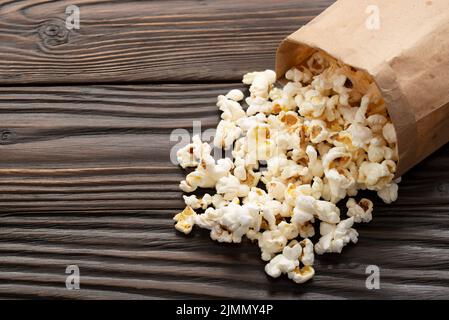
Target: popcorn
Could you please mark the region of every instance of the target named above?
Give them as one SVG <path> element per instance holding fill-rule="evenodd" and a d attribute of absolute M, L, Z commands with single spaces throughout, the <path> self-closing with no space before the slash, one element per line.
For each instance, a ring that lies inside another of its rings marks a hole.
<path fill-rule="evenodd" d="M 288 273 L 288 277 L 294 281 L 294 282 L 299 284 L 304 283 L 311 279 L 314 276 L 315 272 L 312 266 L 305 266 L 302 268 L 296 268 L 292 271 Z"/>
<path fill-rule="evenodd" d="M 302 264 L 306 266 L 312 266 L 314 262 L 314 247 L 312 242 L 307 238 L 300 242 L 301 247 L 303 248 L 300 260 L 301 260 Z"/>
<path fill-rule="evenodd" d="M 175 228 L 179 231 L 185 234 L 189 234 L 195 224 L 195 219 L 197 215 L 196 213 L 191 207 L 187 206 L 181 213 L 179 213 L 173 218 L 177 223 L 175 224 Z"/>
<path fill-rule="evenodd" d="M 306 117 L 317 118 L 321 116 L 326 108 L 326 104 L 328 99 L 327 97 L 321 95 L 319 91 L 312 89 L 305 93 L 304 98 L 300 95 L 296 96 L 295 100 L 299 108 L 299 115 Z"/>
<path fill-rule="evenodd" d="M 283 201 L 285 198 L 286 185 L 281 181 L 276 179 L 272 180 L 266 184 L 267 188 L 268 194 L 272 199 L 277 199 L 275 200 Z"/>
<path fill-rule="evenodd" d="M 237 125 L 232 122 L 226 120 L 222 120 L 218 125 L 215 136 L 214 141 L 214 146 L 224 149 L 228 149 L 231 147 L 235 140 L 239 138 L 242 132 L 242 131 Z"/>
<path fill-rule="evenodd" d="M 211 156 L 211 146 L 194 136 L 192 142 L 177 152 L 178 163 L 184 168 L 194 168 L 179 185 L 184 192 L 192 192 L 200 188 L 216 189 L 214 194 L 183 196 L 187 208 L 175 216 L 175 228 L 187 235 L 195 225 L 210 231 L 210 237 L 219 242 L 240 243 L 245 236 L 259 245 L 262 260 L 267 261 L 265 272 L 275 278 L 285 274 L 296 283 L 302 283 L 314 277 L 314 252 L 319 255 L 329 252 L 340 253 L 345 245 L 358 242 L 358 233 L 353 227 L 354 223 L 368 222 L 372 220 L 373 204 L 370 200 L 363 198 L 357 202 L 354 198 L 360 189 L 374 190 L 385 203 L 397 200 L 398 180 L 394 180 L 398 158 L 397 137 L 381 95 L 374 82 L 363 72 L 349 67 L 321 52 L 316 52 L 306 62 L 287 71 L 285 78 L 288 82 L 282 87 L 275 87 L 276 74 L 269 70 L 244 75 L 243 82 L 250 85 L 247 99 L 241 90 L 232 90 L 218 97 L 217 106 L 222 112 L 214 140 L 214 147 L 231 150 L 232 157 L 216 160 Z M 338 202 L 347 197 L 347 219 L 341 220 Z M 315 223 L 319 225 L 320 238 L 315 244 L 310 240 L 315 234 Z M 245 110 L 240 103 L 244 100 L 248 106 Z"/>
<path fill-rule="evenodd" d="M 287 237 L 278 229 L 273 230 L 268 230 L 263 232 L 258 242 L 260 248 L 262 253 L 261 256 L 262 260 L 267 261 L 272 259 L 273 255 L 283 250 L 287 243 Z"/>
<path fill-rule="evenodd" d="M 309 83 L 312 79 L 312 74 L 308 69 L 304 68 L 299 69 L 295 67 L 286 72 L 285 77 L 288 80 L 298 83 Z"/>
<path fill-rule="evenodd" d="M 272 259 L 270 261 L 265 267 L 266 273 L 272 277 L 276 278 L 280 276 L 281 274 L 290 272 L 294 270 L 295 268 L 299 266 L 299 259 L 301 255 L 302 251 L 302 246 L 295 240 L 289 243 L 283 250 L 283 252 Z"/>
<path fill-rule="evenodd" d="M 348 127 L 347 132 L 351 133 L 352 140 L 352 144 L 357 147 L 365 149 L 369 143 L 373 136 L 372 132 L 370 128 L 357 123 L 353 123 Z"/>
<path fill-rule="evenodd" d="M 210 155 L 211 151 L 211 147 L 206 143 L 202 143 L 199 136 L 195 135 L 192 140 L 194 141 L 177 151 L 177 160 L 182 168 L 193 167 L 197 167 L 200 159 L 207 155 Z"/>
<path fill-rule="evenodd" d="M 347 215 L 354 218 L 354 222 L 358 223 L 363 222 L 370 222 L 372 219 L 373 203 L 369 199 L 363 198 L 357 203 L 353 198 L 351 198 L 347 201 L 346 206 L 348 209 Z"/>
<path fill-rule="evenodd" d="M 323 157 L 323 164 L 324 170 L 329 170 L 335 168 L 346 168 L 350 163 L 352 159 L 352 155 L 343 147 L 334 147 L 329 150 Z"/>
<path fill-rule="evenodd" d="M 330 201 L 333 203 L 337 203 L 340 200 L 346 197 L 346 195 L 352 191 L 355 186 L 356 182 L 356 176 L 354 177 L 352 173 L 349 169 L 345 168 L 346 169 L 331 169 L 326 171 L 325 174 L 329 188 Z"/>
<path fill-rule="evenodd" d="M 396 166 L 394 162 L 390 160 L 386 160 L 381 163 L 379 163 L 364 161 L 361 165 L 359 171 L 358 180 L 357 182 L 365 185 L 367 189 L 374 190 L 379 190 L 383 188 L 393 179 Z"/>
<path fill-rule="evenodd" d="M 201 199 L 198 199 L 195 195 L 189 196 L 183 196 L 184 201 L 187 206 L 192 208 L 193 209 L 197 209 L 202 208 L 203 210 L 207 208 L 211 203 L 212 205 L 213 197 L 206 193 Z"/>
<path fill-rule="evenodd" d="M 298 243 L 296 240 L 291 241 L 283 250 L 281 254 L 276 255 L 265 267 L 266 273 L 272 277 L 276 278 L 283 274 L 287 273 L 289 278 L 294 280 L 297 283 L 303 283 L 310 279 L 314 275 L 314 271 L 311 265 L 313 265 L 313 244 L 308 238 Z M 300 261 L 305 266 L 300 269 Z"/>
<path fill-rule="evenodd" d="M 237 89 L 232 89 L 234 90 L 229 91 L 227 95 L 225 97 L 229 99 L 237 102 L 242 100 L 244 99 L 244 95 L 243 92 Z"/>
<path fill-rule="evenodd" d="M 330 133 L 327 129 L 326 124 L 324 121 L 315 119 L 314 120 L 308 121 L 305 122 L 305 126 L 307 129 L 307 133 L 309 134 L 310 140 L 313 143 L 317 144 L 324 141 L 329 137 Z"/>
<path fill-rule="evenodd" d="M 273 102 L 263 99 L 265 98 L 258 97 L 254 97 L 256 98 L 248 98 L 247 97 L 246 102 L 249 106 L 246 112 L 247 115 L 250 116 L 254 115 L 258 113 L 267 114 L 271 113 L 273 110 Z"/>
<path fill-rule="evenodd" d="M 241 183 L 239 179 L 232 175 L 228 175 L 220 178 L 216 183 L 216 189 L 218 194 L 222 194 L 225 200 L 231 200 L 237 197 L 244 197 L 248 195 L 250 188 L 246 185 Z"/>
<path fill-rule="evenodd" d="M 398 185 L 394 182 L 392 183 L 387 185 L 383 188 L 381 190 L 377 191 L 377 194 L 384 202 L 385 203 L 389 204 L 397 200 L 398 194 Z"/>
<path fill-rule="evenodd" d="M 246 116 L 245 112 L 237 101 L 240 101 L 229 98 L 229 96 L 232 92 L 231 97 L 236 98 L 234 92 L 233 94 L 232 91 L 226 96 L 219 96 L 218 99 L 217 105 L 222 112 L 223 112 L 221 116 L 222 119 L 230 122 L 235 122 L 240 119 Z"/>
<path fill-rule="evenodd" d="M 209 155 L 202 159 L 201 158 L 201 163 L 196 170 L 187 175 L 186 180 L 180 182 L 180 188 L 185 192 L 191 192 L 195 191 L 198 187 L 205 188 L 213 188 L 220 178 L 224 177 L 228 175 L 233 166 L 232 160 L 228 159 L 219 159 L 215 164 L 215 160 Z"/>
<path fill-rule="evenodd" d="M 397 141 L 396 133 L 394 127 L 392 123 L 388 123 L 386 124 L 385 124 L 382 130 L 382 133 L 386 141 L 391 144 L 395 144 Z"/>
<path fill-rule="evenodd" d="M 350 242 L 356 243 L 358 240 L 358 234 L 355 229 L 351 228 L 354 222 L 354 218 L 352 217 L 335 224 L 331 224 L 326 222 L 321 222 L 320 227 L 320 235 L 322 236 L 319 240 L 317 244 L 315 244 L 315 252 L 320 255 L 321 255 L 327 252 L 330 253 L 341 253 L 342 249 L 346 245 Z"/>
<path fill-rule="evenodd" d="M 338 208 L 333 204 L 329 202 L 325 201 L 317 200 L 310 196 L 299 196 L 296 201 L 296 206 L 294 209 L 294 213 L 292 217 L 292 222 L 301 225 L 305 224 L 307 222 L 312 221 L 316 217 L 322 221 L 333 223 L 338 223 L 340 220 L 340 212 Z"/>
<path fill-rule="evenodd" d="M 267 70 L 262 72 L 255 72 L 245 75 L 243 79 L 243 83 L 251 85 L 249 89 L 252 97 L 268 98 L 270 88 L 276 81 L 276 73 L 271 70 Z"/>

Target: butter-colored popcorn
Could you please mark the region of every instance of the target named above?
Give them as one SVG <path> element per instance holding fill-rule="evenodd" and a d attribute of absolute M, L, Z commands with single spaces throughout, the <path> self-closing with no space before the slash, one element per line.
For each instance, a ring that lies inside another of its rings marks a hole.
<path fill-rule="evenodd" d="M 213 188 L 220 178 L 227 176 L 232 168 L 233 168 L 233 164 L 231 160 L 227 158 L 218 160 L 217 162 L 209 155 L 202 159 L 200 165 L 196 169 L 196 170 L 187 175 L 186 180 L 180 182 L 180 188 L 185 192 L 191 192 L 195 191 L 198 187 L 203 188 Z"/>
<path fill-rule="evenodd" d="M 354 218 L 352 217 L 335 224 L 331 224 L 326 222 L 321 222 L 320 227 L 320 233 L 321 237 L 315 245 L 315 252 L 320 255 L 326 253 L 341 253 L 342 249 L 346 245 L 350 242 L 356 243 L 358 240 L 358 234 L 356 230 L 352 228 L 354 222 Z"/>
<path fill-rule="evenodd" d="M 214 139 L 214 146 L 224 149 L 229 149 L 233 145 L 234 141 L 238 139 L 243 131 L 234 123 L 226 120 L 221 120 L 217 127 L 216 132 Z"/>
<path fill-rule="evenodd" d="M 273 110 L 273 102 L 272 102 L 261 97 L 257 97 L 253 98 L 250 97 L 245 100 L 248 105 L 248 110 L 247 108 L 246 113 L 249 117 L 250 116 L 256 115 L 258 113 L 266 114 L 270 114 Z"/>
<path fill-rule="evenodd" d="M 303 265 L 308 266 L 312 266 L 314 263 L 314 246 L 312 242 L 307 238 L 306 238 L 300 242 L 301 247 L 303 248 L 302 251 L 300 259 Z"/>
<path fill-rule="evenodd" d="M 315 74 L 319 74 L 323 72 L 328 66 L 329 65 L 323 54 L 320 52 L 316 52 L 308 59 L 307 64 L 308 68 L 311 72 Z"/>
<path fill-rule="evenodd" d="M 251 94 L 251 96 L 255 97 L 268 98 L 269 92 L 272 86 L 276 81 L 276 73 L 271 70 L 267 70 L 262 72 L 254 72 L 247 74 L 243 77 L 243 83 L 251 85 L 249 90 Z"/>
<path fill-rule="evenodd" d="M 274 154 L 275 146 L 274 142 L 270 138 L 270 129 L 268 125 L 264 124 L 260 124 L 253 127 L 247 132 L 248 150 L 247 158 L 247 163 L 254 163 L 258 161 L 262 161 L 267 160 Z"/>
<path fill-rule="evenodd" d="M 281 180 L 277 179 L 274 179 L 267 183 L 266 184 L 267 189 L 269 197 L 271 198 L 279 201 L 283 201 L 285 198 L 285 194 L 287 187 Z"/>
<path fill-rule="evenodd" d="M 354 218 L 354 222 L 358 223 L 363 222 L 370 222 L 372 219 L 373 203 L 369 199 L 363 198 L 357 203 L 353 198 L 351 198 L 347 201 L 346 206 L 348 209 L 347 215 Z"/>
<path fill-rule="evenodd" d="M 195 224 L 195 219 L 197 215 L 196 213 L 191 207 L 187 206 L 182 212 L 177 214 L 173 219 L 176 221 L 175 228 L 179 231 L 185 234 L 189 234 L 192 230 L 192 229 Z"/>
<path fill-rule="evenodd" d="M 286 72 L 285 77 L 286 79 L 297 83 L 301 83 L 305 84 L 309 83 L 312 79 L 313 75 L 312 74 L 308 69 L 304 68 L 298 68 L 294 67 Z"/>
<path fill-rule="evenodd" d="M 393 144 L 397 142 L 396 132 L 392 123 L 386 123 L 383 128 L 382 131 L 382 133 L 385 139 L 388 143 Z"/>
<path fill-rule="evenodd" d="M 282 236 L 289 240 L 297 238 L 299 231 L 297 227 L 293 224 L 292 223 L 288 223 L 285 221 L 281 221 L 277 226 L 277 228 L 280 232 Z"/>
<path fill-rule="evenodd" d="M 347 194 L 347 191 L 351 189 L 355 186 L 356 182 L 355 178 L 351 176 L 350 171 L 346 169 L 331 169 L 324 172 L 327 179 L 329 187 L 330 199 L 331 203 L 336 203 L 340 200 L 345 198 Z"/>
<path fill-rule="evenodd" d="M 392 182 L 381 189 L 377 191 L 377 194 L 384 202 L 385 203 L 389 204 L 397 200 L 398 194 L 398 185 L 394 182 Z"/>
<path fill-rule="evenodd" d="M 288 240 L 286 236 L 278 229 L 273 230 L 267 230 L 262 233 L 258 241 L 259 246 L 261 250 L 261 256 L 262 260 L 267 261 L 271 260 L 275 254 L 281 252 L 286 245 Z"/>
<path fill-rule="evenodd" d="M 346 131 L 350 133 L 352 138 L 352 144 L 357 147 L 366 149 L 373 136 L 373 134 L 370 128 L 366 126 L 362 125 L 358 123 L 354 123 L 350 125 Z"/>
<path fill-rule="evenodd" d="M 394 177 L 396 166 L 394 162 L 390 160 L 386 160 L 381 163 L 377 163 L 365 161 L 362 163 L 359 169 L 359 173 L 357 182 L 363 184 L 370 190 L 379 190 L 385 187 Z"/>
<path fill-rule="evenodd" d="M 310 238 L 314 236 L 315 234 L 315 229 L 312 223 L 308 222 L 307 222 L 302 225 L 300 225 L 296 226 L 296 227 L 301 238 Z"/>
<path fill-rule="evenodd" d="M 228 97 L 229 95 L 232 91 L 226 96 L 222 96 L 222 95 L 218 97 L 217 105 L 222 112 L 221 117 L 224 120 L 232 122 L 236 122 L 237 120 L 241 119 L 247 115 L 241 106 L 240 103 L 235 100 Z"/>
<path fill-rule="evenodd" d="M 388 151 L 389 148 L 385 146 L 385 140 L 378 136 L 373 138 L 372 138 L 368 147 L 367 152 L 368 160 L 372 162 L 382 162 L 388 154 L 387 155 Z M 393 151 L 391 149 L 391 155 Z"/>
<path fill-rule="evenodd" d="M 207 143 L 203 143 L 198 135 L 194 135 L 192 139 L 193 142 L 178 150 L 177 153 L 177 160 L 179 164 L 182 168 L 193 167 L 197 167 L 199 163 L 200 159 L 201 159 L 207 155 L 210 155 L 211 151 L 211 146 Z"/>
<path fill-rule="evenodd" d="M 186 205 L 186 206 L 190 207 L 195 210 L 198 209 L 202 208 L 204 210 L 210 205 L 211 205 L 213 200 L 212 196 L 206 193 L 202 198 L 198 199 L 195 195 L 187 196 L 184 195 L 183 198 Z"/>
<path fill-rule="evenodd" d="M 282 274 L 287 273 L 292 271 L 299 266 L 300 261 L 299 261 L 302 251 L 302 245 L 295 240 L 293 240 L 283 249 L 282 253 L 275 256 L 265 267 L 266 273 L 272 277 L 277 278 Z"/>
<path fill-rule="evenodd" d="M 370 128 L 371 128 L 372 132 L 377 133 L 382 132 L 384 126 L 387 122 L 388 120 L 384 115 L 380 114 L 372 114 L 374 115 L 370 115 L 367 119 L 367 123 Z"/>
<path fill-rule="evenodd" d="M 237 157 L 234 161 L 234 170 L 233 172 L 234 176 L 238 178 L 239 180 L 244 181 L 247 179 L 247 173 L 245 160 L 243 158 Z"/>
<path fill-rule="evenodd" d="M 270 276 L 277 277 L 284 273 L 296 283 L 302 283 L 313 277 L 314 253 L 341 252 L 344 246 L 358 241 L 358 233 L 353 227 L 353 223 L 368 222 L 372 219 L 373 205 L 369 199 L 362 199 L 358 202 L 351 198 L 346 202 L 348 219 L 341 220 L 337 203 L 346 197 L 355 197 L 359 190 L 374 190 L 386 204 L 396 200 L 399 180 L 394 180 L 398 158 L 397 137 L 381 94 L 373 80 L 363 72 L 347 66 L 322 52 L 316 52 L 302 65 L 294 67 L 285 73 L 286 84 L 279 88 L 275 87 L 276 73 L 269 70 L 245 74 L 243 82 L 249 85 L 250 96 L 246 98 L 241 90 L 231 90 L 226 95 L 218 97 L 217 105 L 222 112 L 213 145 L 222 149 L 231 149 L 232 159 L 226 158 L 215 161 L 211 155 L 211 147 L 197 136 L 193 138 L 193 142 L 178 151 L 177 155 L 180 166 L 196 168 L 179 185 L 184 192 L 192 192 L 199 188 L 215 188 L 216 194 L 201 197 L 185 196 L 186 209 L 175 217 L 177 229 L 188 234 L 194 225 L 210 230 L 210 237 L 218 242 L 239 243 L 244 236 L 259 244 L 263 261 L 269 261 L 264 269 Z M 314 245 L 310 239 L 315 235 L 314 222 L 319 223 L 320 238 Z M 248 106 L 245 110 L 240 103 L 243 99 Z M 196 214 L 195 209 L 206 210 L 201 214 Z"/>
<path fill-rule="evenodd" d="M 307 121 L 305 123 L 305 127 L 307 128 L 307 132 L 309 136 L 312 143 L 317 144 L 324 141 L 329 137 L 330 133 L 327 129 L 326 122 L 322 121 L 323 120 L 313 119 L 315 120 Z"/>
<path fill-rule="evenodd" d="M 250 189 L 247 185 L 243 184 L 239 179 L 232 175 L 222 177 L 217 181 L 215 186 L 218 194 L 222 194 L 225 200 L 231 200 L 237 197 L 244 197 L 248 195 Z"/>
<path fill-rule="evenodd" d="M 314 276 L 315 272 L 313 267 L 309 266 L 305 266 L 301 268 L 297 267 L 292 271 L 288 273 L 289 280 L 290 279 L 291 279 L 296 283 L 301 284 L 306 282 L 312 278 Z"/>
<path fill-rule="evenodd" d="M 299 95 L 295 97 L 295 100 L 299 109 L 298 111 L 301 116 L 313 118 L 317 118 L 321 116 L 325 110 L 328 98 L 321 95 L 319 91 L 312 89 L 307 91 L 303 97 Z"/>
<path fill-rule="evenodd" d="M 227 93 L 225 97 L 232 100 L 237 102 L 242 100 L 244 99 L 244 95 L 242 91 L 237 89 L 233 89 Z"/>
<path fill-rule="evenodd" d="M 351 162 L 352 158 L 352 155 L 343 147 L 332 147 L 323 157 L 323 164 L 324 170 L 329 170 L 335 168 L 339 169 L 348 167 Z"/>
<path fill-rule="evenodd" d="M 369 106 L 370 100 L 368 96 L 366 95 L 364 96 L 363 96 L 360 103 L 360 107 L 358 108 L 354 118 L 354 120 L 356 123 L 365 124 L 366 122 L 366 114 Z"/>
<path fill-rule="evenodd" d="M 311 196 L 302 196 L 302 195 L 297 198 L 296 203 L 291 221 L 296 224 L 301 225 L 313 220 L 315 217 L 322 221 L 333 223 L 338 223 L 340 220 L 340 212 L 338 208 L 333 203 L 326 201 L 317 200 Z"/>
<path fill-rule="evenodd" d="M 229 204 L 218 209 L 208 208 L 203 215 L 197 215 L 196 220 L 196 224 L 201 227 L 211 230 L 211 238 L 219 242 L 227 242 L 240 243 L 244 235 L 253 227 L 257 226 L 259 217 L 257 209 L 251 206 L 242 206 L 234 202 L 230 202 Z"/>
<path fill-rule="evenodd" d="M 258 125 L 266 123 L 267 119 L 267 117 L 262 113 L 257 113 L 257 114 L 237 120 L 237 124 L 245 133 L 250 129 Z"/>

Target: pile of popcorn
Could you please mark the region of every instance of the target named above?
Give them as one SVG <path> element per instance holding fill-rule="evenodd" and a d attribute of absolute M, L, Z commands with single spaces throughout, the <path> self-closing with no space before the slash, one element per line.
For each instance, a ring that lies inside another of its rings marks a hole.
<path fill-rule="evenodd" d="M 270 70 L 246 74 L 242 81 L 249 86 L 250 96 L 245 99 L 246 105 L 242 107 L 244 95 L 240 90 L 231 90 L 226 96 L 219 96 L 217 106 L 222 112 L 213 143 L 215 147 L 231 156 L 216 160 L 211 154 L 213 150 L 210 144 L 201 141 L 199 136 L 193 136 L 193 142 L 177 151 L 177 159 L 182 168 L 195 168 L 179 185 L 185 193 L 193 193 L 199 188 L 214 189 L 214 194 L 184 196 L 186 208 L 174 217 L 176 230 L 189 234 L 195 225 L 210 230 L 210 237 L 218 242 L 240 243 L 245 236 L 260 247 L 262 260 L 267 261 L 265 272 L 273 278 L 285 274 L 296 283 L 303 283 L 314 276 L 314 254 L 339 253 L 350 242 L 356 243 L 359 236 L 353 224 L 372 221 L 373 202 L 368 199 L 355 199 L 359 190 L 373 190 L 386 204 L 396 201 L 399 179 L 394 180 L 398 157 L 396 135 L 385 105 L 377 86 L 367 73 L 343 64 L 322 52 L 317 51 L 304 64 L 294 67 L 285 74 L 286 84 L 281 88 L 275 86 L 276 74 Z M 336 204 L 347 197 L 345 218 Z M 319 228 L 320 239 L 314 243 L 310 240 L 316 233 L 315 227 Z"/>

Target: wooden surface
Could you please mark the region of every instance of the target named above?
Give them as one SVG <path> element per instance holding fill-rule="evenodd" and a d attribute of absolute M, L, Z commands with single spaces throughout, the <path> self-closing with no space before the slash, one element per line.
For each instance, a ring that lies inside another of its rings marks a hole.
<path fill-rule="evenodd" d="M 281 39 L 320 12 L 332 1 L 229 1 L 92 1 L 77 1 L 81 9 L 81 28 L 64 40 L 42 38 L 38 30 L 49 21 L 63 21 L 67 1 L 0 1 L 0 162 L 0 298 L 114 298 L 133 299 L 178 298 L 356 299 L 403 298 L 420 299 L 449 297 L 449 144 L 404 176 L 398 201 L 390 206 L 375 201 L 374 222 L 359 227 L 359 244 L 346 247 L 341 255 L 326 255 L 317 259 L 315 279 L 307 284 L 296 285 L 285 277 L 274 280 L 265 275 L 257 246 L 252 244 L 226 245 L 213 243 L 206 231 L 196 230 L 188 237 L 175 232 L 171 218 L 182 208 L 182 195 L 177 186 L 185 173 L 170 162 L 170 150 L 178 141 L 170 141 L 170 133 L 177 128 L 191 129 L 193 120 L 201 120 L 203 129 L 215 126 L 219 118 L 215 104 L 216 96 L 233 88 L 243 88 L 239 81 L 245 71 L 273 67 L 275 47 Z M 65 267 L 78 264 L 81 272 L 81 290 L 70 291 L 65 288 Z M 366 290 L 365 267 L 375 264 L 381 269 L 381 290 Z"/>

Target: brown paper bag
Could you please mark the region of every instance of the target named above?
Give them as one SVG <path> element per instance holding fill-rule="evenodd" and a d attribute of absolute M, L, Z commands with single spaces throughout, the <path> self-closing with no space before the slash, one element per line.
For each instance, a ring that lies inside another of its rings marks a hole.
<path fill-rule="evenodd" d="M 400 176 L 430 154 L 449 141 L 449 0 L 339 0 L 308 24 L 284 40 L 278 48 L 276 60 L 276 72 L 279 79 L 291 67 L 300 64 L 319 48 L 348 65 L 368 72 L 374 79 L 381 91 L 398 137 L 399 162 L 396 175 Z"/>

